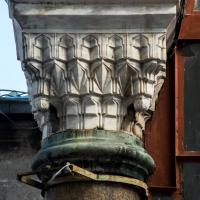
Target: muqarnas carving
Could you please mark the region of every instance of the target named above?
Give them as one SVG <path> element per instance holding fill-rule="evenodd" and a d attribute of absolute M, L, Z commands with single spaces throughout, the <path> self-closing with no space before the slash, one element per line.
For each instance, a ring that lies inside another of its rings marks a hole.
<path fill-rule="evenodd" d="M 56 131 L 60 131 L 68 129 L 88 129 L 99 128 L 109 130 L 123 130 L 135 134 L 140 138 L 145 128 L 145 122 L 150 118 L 150 111 L 154 111 L 157 97 L 164 80 L 166 67 L 166 38 L 164 34 L 160 33 L 150 34 L 48 34 L 24 34 L 24 51 L 23 68 L 27 81 L 30 98 L 34 115 L 43 133 L 44 138 Z"/>

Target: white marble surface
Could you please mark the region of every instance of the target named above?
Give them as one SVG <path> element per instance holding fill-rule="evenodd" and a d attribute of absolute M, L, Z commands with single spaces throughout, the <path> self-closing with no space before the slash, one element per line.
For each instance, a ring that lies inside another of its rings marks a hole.
<path fill-rule="evenodd" d="M 100 128 L 108 130 L 124 130 L 142 137 L 142 133 L 145 128 L 145 123 L 150 117 L 149 111 L 154 111 L 159 92 L 164 81 L 166 66 L 166 46 L 170 43 L 169 37 L 173 31 L 176 12 L 176 0 L 164 1 L 159 0 L 149 1 L 136 0 L 112 1 L 83 0 L 79 1 L 41 1 L 17 1 L 9 1 L 10 15 L 13 19 L 18 53 L 26 77 L 34 115 L 43 133 L 44 138 L 53 132 L 69 129 L 85 129 Z"/>
<path fill-rule="evenodd" d="M 70 129 L 81 129 L 102 128 L 108 130 L 118 130 L 122 129 L 131 132 L 134 125 L 134 115 L 132 120 L 128 121 L 131 126 L 126 125 L 127 129 L 123 124 L 124 118 L 127 114 L 127 109 L 132 103 L 134 107 L 134 112 L 146 112 L 149 110 L 154 110 L 156 98 L 163 81 L 166 67 L 165 63 L 166 59 L 166 35 L 162 33 L 150 34 L 54 34 L 23 34 L 24 48 L 23 69 L 25 73 L 31 98 L 33 112 L 42 129 L 51 133 L 51 122 L 51 114 L 49 110 L 50 104 L 56 108 L 59 121 L 59 130 Z"/>

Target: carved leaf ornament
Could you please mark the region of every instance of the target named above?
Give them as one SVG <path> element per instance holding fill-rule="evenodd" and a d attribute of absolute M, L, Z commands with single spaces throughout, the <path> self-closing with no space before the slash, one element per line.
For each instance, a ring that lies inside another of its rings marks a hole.
<path fill-rule="evenodd" d="M 142 131 L 144 130 L 146 120 L 150 117 L 149 113 L 155 109 L 155 103 L 157 99 L 165 77 L 166 45 L 166 40 L 165 35 L 156 33 L 148 34 L 53 34 L 28 34 L 24 33 L 23 38 L 24 53 L 23 68 L 27 82 L 34 115 L 45 137 L 54 130 L 50 127 L 57 127 L 56 131 L 68 129 L 83 129 L 102 128 L 108 130 L 124 130 L 142 137 Z M 52 120 L 52 115 L 57 117 L 59 120 Z M 50 123 L 58 123 L 54 125 Z"/>

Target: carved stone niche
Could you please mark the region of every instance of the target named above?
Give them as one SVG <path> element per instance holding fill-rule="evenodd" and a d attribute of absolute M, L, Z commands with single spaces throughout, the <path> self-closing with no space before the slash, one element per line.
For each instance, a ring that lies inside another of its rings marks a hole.
<path fill-rule="evenodd" d="M 135 178 L 145 182 L 147 178 L 153 171 L 156 165 L 153 160 L 144 149 L 142 141 L 145 124 L 155 109 L 156 102 L 166 74 L 166 55 L 167 49 L 170 45 L 174 30 L 177 1 L 173 0 L 164 1 L 160 0 L 122 0 L 113 0 L 107 1 L 101 0 L 46 0 L 42 2 L 38 0 L 9 0 L 10 15 L 13 20 L 16 39 L 18 57 L 22 63 L 22 68 L 26 77 L 33 114 L 43 134 L 42 147 L 33 162 L 33 170 L 45 169 L 64 165 L 67 161 L 89 170 L 97 173 L 118 175 Z M 49 180 L 52 174 L 45 174 L 37 174 L 43 182 Z M 51 193 L 46 190 L 47 196 Z"/>

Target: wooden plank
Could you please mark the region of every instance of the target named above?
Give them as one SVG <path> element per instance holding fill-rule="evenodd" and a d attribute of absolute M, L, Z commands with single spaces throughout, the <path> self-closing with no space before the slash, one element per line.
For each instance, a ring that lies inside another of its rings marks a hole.
<path fill-rule="evenodd" d="M 174 153 L 174 107 L 173 103 L 174 99 L 173 68 L 173 60 L 172 63 L 168 64 L 167 69 L 167 76 L 159 97 L 156 107 L 156 111 L 155 111 L 151 120 L 147 125 L 147 128 L 145 134 L 145 147 L 150 155 L 152 156 L 155 161 L 156 165 L 156 169 L 154 175 L 150 177 L 148 184 L 153 186 L 154 185 L 158 185 L 161 187 L 171 187 L 175 186 L 175 178 L 174 158 L 175 160 Z"/>

